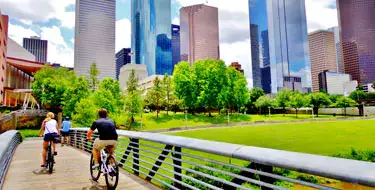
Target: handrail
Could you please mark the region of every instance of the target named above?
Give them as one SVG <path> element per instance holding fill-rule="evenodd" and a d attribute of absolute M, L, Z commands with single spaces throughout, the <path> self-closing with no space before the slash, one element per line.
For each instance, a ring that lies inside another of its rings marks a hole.
<path fill-rule="evenodd" d="M 187 149 L 193 150 L 205 153 L 227 157 L 233 159 L 237 159 L 250 162 L 269 167 L 275 167 L 318 176 L 347 182 L 369 186 L 375 186 L 375 163 L 338 158 L 286 151 L 263 148 L 241 145 L 219 142 L 190 138 L 143 132 L 138 132 L 118 130 L 119 136 L 130 138 L 128 147 L 126 159 L 130 153 L 128 149 L 137 150 L 135 161 L 139 161 L 139 151 L 147 151 L 139 141 L 140 140 L 167 145 L 163 152 L 168 151 L 174 154 L 180 154 L 180 157 L 185 154 L 175 150 L 173 151 L 171 147 Z M 73 129 L 75 134 L 81 134 L 81 138 L 85 138 L 86 128 Z M 270 175 L 264 174 L 270 176 L 279 178 L 273 174 L 271 169 Z M 167 157 L 164 153 L 161 157 Z M 176 158 L 171 157 L 175 162 Z M 156 161 L 164 161 L 159 159 Z M 184 163 L 181 159 L 180 161 Z M 246 168 L 241 168 L 245 170 Z"/>
<path fill-rule="evenodd" d="M 0 185 L 0 189 L 2 189 L 3 184 L 5 177 L 8 168 L 14 152 L 17 146 L 22 142 L 22 138 L 20 133 L 18 131 L 14 130 L 10 130 L 10 131 L 5 132 L 0 135 Z"/>

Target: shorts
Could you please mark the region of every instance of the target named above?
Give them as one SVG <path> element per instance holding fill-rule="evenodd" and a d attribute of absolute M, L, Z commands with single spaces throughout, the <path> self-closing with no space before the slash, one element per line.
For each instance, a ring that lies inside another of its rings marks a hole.
<path fill-rule="evenodd" d="M 47 141 L 51 141 L 55 142 L 56 141 L 55 138 L 56 137 L 59 135 L 56 133 L 48 133 L 44 135 L 44 139 L 42 140 Z"/>
<path fill-rule="evenodd" d="M 99 151 L 108 146 L 113 146 L 114 150 L 115 149 L 117 145 L 117 141 L 115 140 L 101 140 L 97 138 L 98 139 L 95 139 L 93 147 L 95 147 L 93 148 Z"/>
<path fill-rule="evenodd" d="M 64 137 L 70 136 L 69 135 L 70 132 L 68 130 L 68 132 L 61 131 L 61 135 Z"/>

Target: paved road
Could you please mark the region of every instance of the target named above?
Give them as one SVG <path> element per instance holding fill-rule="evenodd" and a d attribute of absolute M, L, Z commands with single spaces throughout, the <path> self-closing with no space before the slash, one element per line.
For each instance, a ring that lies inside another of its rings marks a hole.
<path fill-rule="evenodd" d="M 3 188 L 5 190 L 22 190 L 35 189 L 39 190 L 50 189 L 58 189 L 71 190 L 75 189 L 86 190 L 97 190 L 106 189 L 103 175 L 98 183 L 90 180 L 89 163 L 89 155 L 71 147 L 63 147 L 57 146 L 58 154 L 56 157 L 56 163 L 54 173 L 50 174 L 44 169 L 40 169 L 41 155 L 40 151 L 42 142 L 41 140 L 27 140 L 18 146 L 7 174 Z M 148 189 L 157 189 L 156 187 L 131 174 L 123 172 L 120 176 L 118 188 L 117 189 L 137 190 Z"/>

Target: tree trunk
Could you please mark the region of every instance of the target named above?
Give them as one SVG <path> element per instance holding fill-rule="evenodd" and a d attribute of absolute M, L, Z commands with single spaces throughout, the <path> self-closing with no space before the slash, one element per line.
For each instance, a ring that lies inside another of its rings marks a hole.
<path fill-rule="evenodd" d="M 210 117 L 212 117 L 210 108 L 208 108 L 209 116 Z"/>
<path fill-rule="evenodd" d="M 296 107 L 295 111 L 296 109 L 296 118 L 298 118 L 298 109 Z"/>
<path fill-rule="evenodd" d="M 344 107 L 344 116 L 347 117 L 347 114 L 346 107 Z"/>
<path fill-rule="evenodd" d="M 157 114 L 157 119 L 158 117 L 160 107 L 158 107 L 156 108 Z"/>
<path fill-rule="evenodd" d="M 286 112 L 286 110 L 284 106 L 283 108 L 283 116 L 285 116 Z"/>

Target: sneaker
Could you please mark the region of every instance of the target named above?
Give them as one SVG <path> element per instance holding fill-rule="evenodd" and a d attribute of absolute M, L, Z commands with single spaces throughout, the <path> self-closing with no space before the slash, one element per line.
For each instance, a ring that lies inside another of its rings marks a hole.
<path fill-rule="evenodd" d="M 54 152 L 54 156 L 57 156 L 57 152 Z"/>
<path fill-rule="evenodd" d="M 44 168 L 46 167 L 46 164 L 41 164 L 41 167 Z"/>
<path fill-rule="evenodd" d="M 99 169 L 99 164 L 95 165 L 92 166 L 92 170 L 96 170 Z"/>

